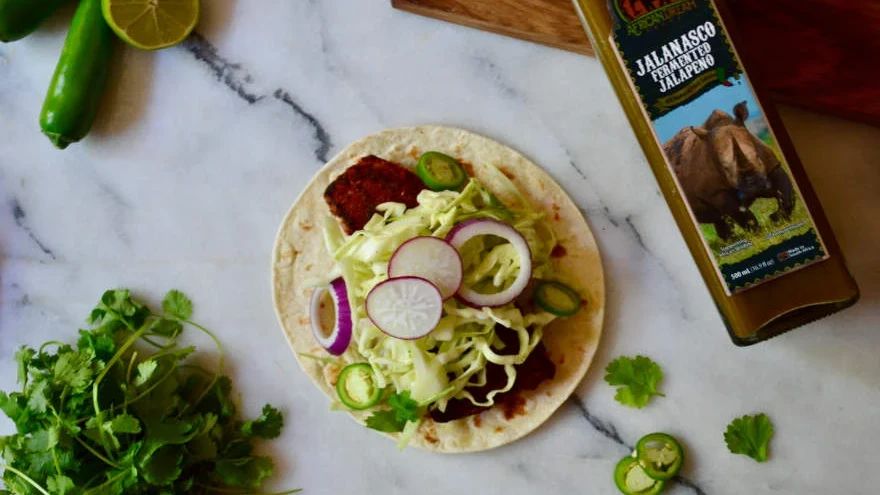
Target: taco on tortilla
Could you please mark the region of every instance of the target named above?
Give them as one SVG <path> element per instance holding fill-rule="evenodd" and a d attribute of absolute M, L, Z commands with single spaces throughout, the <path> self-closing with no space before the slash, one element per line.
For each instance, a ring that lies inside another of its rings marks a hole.
<path fill-rule="evenodd" d="M 346 410 L 359 422 L 398 439 L 400 446 L 410 445 L 438 452 L 466 452 L 490 449 L 520 438 L 537 428 L 570 396 L 590 365 L 600 337 L 604 306 L 603 272 L 596 243 L 580 211 L 557 183 L 522 155 L 494 141 L 460 129 L 428 126 L 385 130 L 350 145 L 320 170 L 286 215 L 279 230 L 273 254 L 273 296 L 278 319 L 302 368 L 331 399 L 333 408 Z"/>

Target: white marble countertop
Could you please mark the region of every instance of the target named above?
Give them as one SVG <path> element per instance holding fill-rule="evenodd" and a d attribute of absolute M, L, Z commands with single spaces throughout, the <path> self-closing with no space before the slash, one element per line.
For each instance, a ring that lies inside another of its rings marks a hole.
<path fill-rule="evenodd" d="M 787 108 L 782 112 L 864 294 L 856 307 L 758 346 L 742 349 L 732 346 L 600 66 L 593 59 L 393 11 L 386 0 L 205 1 L 203 22 L 187 44 L 154 54 L 121 47 L 115 55 L 114 75 L 96 127 L 86 141 L 59 152 L 39 132 L 37 118 L 71 12 L 62 12 L 31 38 L 0 48 L 0 389 L 16 386 L 12 355 L 18 345 L 72 337 L 104 288 L 127 285 L 152 302 L 173 286 L 193 295 L 197 320 L 215 329 L 230 350 L 230 368 L 249 414 L 269 400 L 285 410 L 289 422 L 282 437 L 270 446 L 280 467 L 272 487 L 304 487 L 311 494 L 572 493 L 613 494 L 612 468 L 642 434 L 659 429 L 678 435 L 687 445 L 686 480 L 668 494 L 873 494 L 880 478 L 874 464 L 880 437 L 880 256 L 880 130 Z M 576 396 L 547 424 L 521 442 L 479 455 L 445 456 L 410 450 L 401 455 L 390 441 L 327 409 L 327 400 L 300 371 L 277 325 L 269 295 L 270 252 L 277 224 L 309 178 L 325 160 L 353 140 L 382 128 L 425 123 L 461 126 L 503 141 L 534 159 L 562 183 L 584 211 L 602 247 L 608 286 L 607 320 L 598 356 Z M 648 353 L 664 367 L 663 397 L 643 410 L 624 409 L 613 400 L 613 390 L 602 381 L 602 367 L 619 354 Z M 721 433 L 733 416 L 765 410 L 777 425 L 770 463 L 762 464 L 727 452 Z"/>

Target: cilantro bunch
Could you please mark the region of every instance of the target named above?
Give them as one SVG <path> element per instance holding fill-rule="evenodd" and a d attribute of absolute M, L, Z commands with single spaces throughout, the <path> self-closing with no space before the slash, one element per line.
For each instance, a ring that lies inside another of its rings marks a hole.
<path fill-rule="evenodd" d="M 0 438 L 4 492 L 26 495 L 211 494 L 253 494 L 273 471 L 272 459 L 253 454 L 253 440 L 277 438 L 284 422 L 280 411 L 267 404 L 258 420 L 240 421 L 231 394 L 231 379 L 222 375 L 223 357 L 222 346 L 209 330 L 189 320 L 193 305 L 183 293 L 171 290 L 162 302 L 163 314 L 155 314 L 125 290 L 106 291 L 88 319 L 92 329 L 80 331 L 75 347 L 53 340 L 36 349 L 22 347 L 16 354 L 21 392 L 0 393 L 0 409 L 15 423 L 17 434 Z M 196 350 L 194 346 L 182 347 L 177 341 L 186 325 L 200 329 L 214 340 L 220 353 L 218 372 L 210 372 L 185 361 Z"/>

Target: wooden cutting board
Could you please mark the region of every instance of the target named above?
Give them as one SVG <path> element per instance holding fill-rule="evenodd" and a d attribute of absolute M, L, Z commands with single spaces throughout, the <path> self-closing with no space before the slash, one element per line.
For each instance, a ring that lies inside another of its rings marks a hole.
<path fill-rule="evenodd" d="M 775 101 L 805 107 L 832 115 L 858 120 L 880 126 L 880 0 L 727 0 L 727 5 L 744 42 L 740 48 L 756 66 L 746 68 L 761 79 Z M 588 55 L 592 52 L 571 0 L 390 0 L 393 6 L 403 10 Z"/>

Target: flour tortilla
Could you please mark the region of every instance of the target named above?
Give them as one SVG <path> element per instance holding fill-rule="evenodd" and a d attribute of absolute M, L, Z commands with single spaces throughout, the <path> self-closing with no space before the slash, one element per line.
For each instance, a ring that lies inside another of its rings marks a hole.
<path fill-rule="evenodd" d="M 436 423 L 426 417 L 408 445 L 436 452 L 456 453 L 486 450 L 512 442 L 532 432 L 566 401 L 585 374 L 597 349 L 602 327 L 605 298 L 603 270 L 597 245 L 585 220 L 574 203 L 551 177 L 525 157 L 504 145 L 467 131 L 448 127 L 422 126 L 387 130 L 367 137 L 348 146 L 319 171 L 286 215 L 280 227 L 273 253 L 272 276 L 274 304 L 281 326 L 302 369 L 329 398 L 336 400 L 335 381 L 341 367 L 300 356 L 301 353 L 330 357 L 315 341 L 310 327 L 309 304 L 312 290 L 304 287 L 305 283 L 329 272 L 333 264 L 324 244 L 321 226 L 330 212 L 323 198 L 323 191 L 337 176 L 364 156 L 372 154 L 414 170 L 421 152 L 440 151 L 458 159 L 473 176 L 491 191 L 498 176 L 487 165 L 495 166 L 511 179 L 534 207 L 544 211 L 566 254 L 553 259 L 555 271 L 566 275 L 587 302 L 586 307 L 573 317 L 557 320 L 545 328 L 543 341 L 556 368 L 556 376 L 533 391 L 521 392 L 524 403 L 508 419 L 499 406 L 476 415 L 447 423 Z M 370 412 L 349 412 L 356 421 L 363 423 Z"/>

